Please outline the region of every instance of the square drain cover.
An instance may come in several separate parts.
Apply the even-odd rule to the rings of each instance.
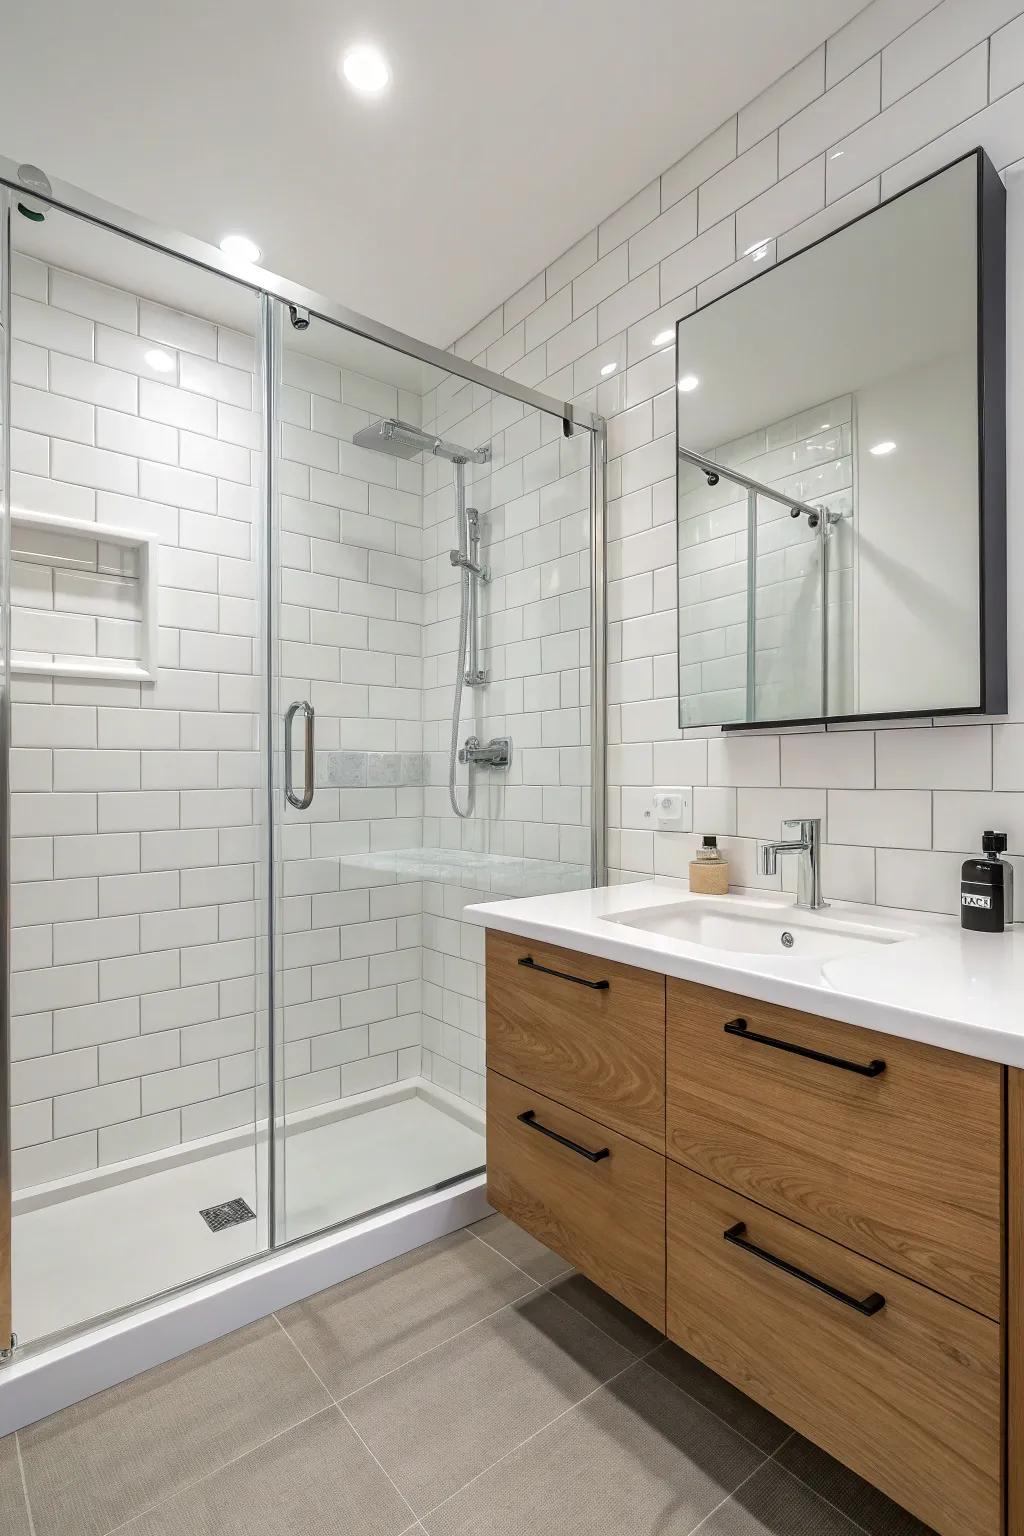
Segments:
[[[229,1227],[255,1219],[255,1213],[244,1198],[240,1197],[201,1210],[200,1214],[212,1232],[217,1232]]]

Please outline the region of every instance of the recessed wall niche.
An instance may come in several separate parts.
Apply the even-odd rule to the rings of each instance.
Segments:
[[[11,523],[11,669],[13,674],[129,680],[155,684],[157,677],[157,540],[125,529],[13,509]]]

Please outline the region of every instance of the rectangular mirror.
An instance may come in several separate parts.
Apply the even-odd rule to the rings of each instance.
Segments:
[[[998,175],[980,148],[686,317],[677,326],[678,553],[680,725],[740,726],[1005,710],[1005,193]]]

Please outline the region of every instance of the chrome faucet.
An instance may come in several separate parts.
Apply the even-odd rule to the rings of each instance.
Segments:
[[[762,843],[759,848],[760,872],[765,875],[776,874],[778,854],[799,854],[798,879],[796,905],[801,908],[820,909],[829,905],[822,898],[820,860],[821,836],[821,823],[819,818],[797,818],[783,820],[783,828],[798,828],[800,834],[799,839]]]

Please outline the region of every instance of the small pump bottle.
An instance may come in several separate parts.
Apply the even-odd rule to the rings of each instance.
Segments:
[[[691,892],[702,894],[726,894],[729,887],[728,863],[717,847],[717,837],[713,835],[705,835],[695,857],[689,864],[689,885]]]
[[[1001,932],[1013,922],[1013,866],[998,856],[1006,851],[1008,839],[1005,833],[988,830],[983,833],[984,858],[967,859],[962,866],[961,903],[961,927],[972,931]]]

